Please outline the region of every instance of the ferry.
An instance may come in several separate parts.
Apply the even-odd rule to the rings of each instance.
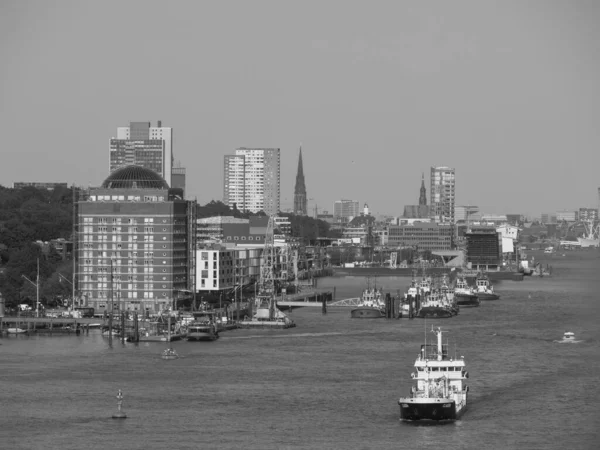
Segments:
[[[414,364],[416,371],[412,373],[410,377],[418,383],[411,388],[410,396],[399,398],[398,402],[400,409],[400,419],[404,421],[453,421],[459,419],[466,409],[467,405],[467,396],[469,389],[466,383],[467,375],[464,357],[451,359],[448,354],[448,345],[442,343],[442,330],[438,328],[433,331],[437,338],[437,345],[425,343],[421,345],[421,351]]]

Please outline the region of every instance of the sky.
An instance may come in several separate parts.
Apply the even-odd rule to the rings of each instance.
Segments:
[[[449,166],[456,169],[456,205],[476,205],[486,213],[520,213],[533,216],[558,210],[598,206],[600,143],[600,1],[442,1],[257,1],[53,1],[4,0],[0,1],[0,128],[1,142],[0,184],[9,187],[16,181],[63,181],[78,185],[99,185],[108,175],[109,139],[132,121],[148,121],[173,127],[175,160],[187,169],[187,195],[202,204],[223,198],[223,157],[238,147],[277,147],[281,149],[281,210],[292,208],[299,145],[302,149],[309,210],[332,211],[333,201],[345,198],[368,204],[372,214],[402,215],[404,205],[418,204],[421,177],[424,172],[428,195],[430,166]]]

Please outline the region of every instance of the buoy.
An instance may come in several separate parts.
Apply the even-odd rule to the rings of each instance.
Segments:
[[[118,408],[117,412],[112,415],[113,420],[114,419],[124,419],[127,417],[123,410],[122,411],[123,396],[122,391],[119,389],[117,397],[117,408]]]

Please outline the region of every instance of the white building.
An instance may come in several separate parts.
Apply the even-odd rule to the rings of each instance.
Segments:
[[[578,211],[572,210],[562,210],[556,212],[556,219],[558,223],[565,221],[568,222],[576,222],[578,219]]]
[[[224,162],[224,179],[223,202],[230,206],[236,205],[239,210],[255,212],[263,211],[270,216],[278,215],[280,208],[280,148],[246,148],[242,147],[235,150],[235,155],[225,155]]]
[[[358,201],[349,200],[345,199],[340,199],[342,200],[335,201],[333,205],[333,214],[335,223],[347,223],[360,214],[359,205]]]
[[[454,211],[455,222],[463,221],[467,223],[467,220],[473,220],[475,216],[474,216],[478,211],[478,206],[455,206]]]
[[[431,167],[430,192],[430,215],[436,222],[441,223],[447,222],[454,223],[455,219],[455,169],[444,166],[438,167]]]
[[[109,172],[111,173],[115,170],[130,165],[136,165],[153,170],[161,175],[170,187],[172,185],[173,153],[173,129],[169,127],[162,127],[162,123],[158,120],[157,127],[152,127],[150,122],[131,122],[129,127],[117,127],[117,137],[110,138],[109,145]]]

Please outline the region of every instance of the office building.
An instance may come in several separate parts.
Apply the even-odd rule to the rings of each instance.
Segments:
[[[355,217],[360,215],[359,203],[358,201],[348,200],[343,199],[334,202],[333,207],[333,211],[334,221],[337,223],[347,223]]]
[[[262,211],[269,216],[276,216],[280,209],[280,148],[246,148],[242,147],[235,150],[235,155],[225,155],[224,162],[224,183],[223,202],[230,207],[235,206],[242,211],[258,212]]]
[[[465,235],[466,239],[467,262],[472,268],[485,270],[498,268],[502,260],[502,234],[498,232],[495,226],[486,226],[484,225],[478,226],[473,225]]]
[[[431,216],[436,222],[441,223],[449,222],[454,224],[455,218],[454,214],[455,206],[455,169],[449,167],[442,166],[438,167],[431,167],[430,188],[430,212]]]
[[[129,127],[117,127],[117,138],[110,138],[109,159],[109,172],[132,164],[156,171],[171,187],[172,183],[173,153],[173,130],[169,127],[162,127],[162,122],[158,121],[157,126],[153,128],[149,122],[131,122]]]
[[[195,202],[184,201],[181,189],[171,189],[164,179],[153,170],[133,165],[114,170],[100,187],[91,190],[86,200],[77,203],[78,212],[77,261],[76,284],[85,304],[99,311],[123,310],[144,311],[157,313],[171,306],[177,308],[181,301],[189,300],[194,288],[195,278]]]
[[[452,250],[454,230],[453,224],[447,223],[414,222],[409,224],[395,225],[388,225],[388,246],[400,248],[405,247],[410,247],[419,250]]]
[[[556,219],[559,223],[564,221],[569,223],[570,222],[576,222],[578,219],[578,211],[572,210],[562,210],[556,212]]]

